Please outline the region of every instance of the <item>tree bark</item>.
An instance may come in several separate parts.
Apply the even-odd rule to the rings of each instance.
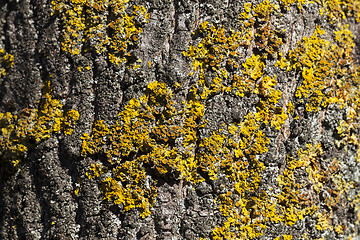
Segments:
[[[72,54],[62,48],[66,29],[65,11],[54,11],[51,1],[9,0],[0,2],[0,48],[14,57],[12,67],[5,67],[6,75],[0,78],[0,112],[21,116],[25,109],[38,109],[40,102],[44,100],[44,84],[50,80],[52,98],[60,100],[64,112],[75,110],[80,114],[70,135],[60,132],[51,132],[49,136],[31,145],[20,161],[21,165],[9,174],[6,169],[1,169],[0,228],[0,239],[260,239],[302,239],[358,239],[360,235],[360,187],[359,117],[353,117],[353,128],[342,134],[339,129],[341,120],[348,122],[351,109],[359,116],[358,100],[360,83],[359,77],[360,25],[355,20],[360,13],[358,0],[344,8],[346,1],[341,1],[345,14],[342,20],[341,13],[326,9],[321,1],[287,4],[283,1],[272,1],[276,6],[268,14],[266,8],[255,12],[261,1],[253,1],[249,12],[244,8],[246,1],[139,0],[125,3],[128,13],[134,4],[144,7],[149,14],[148,22],[142,24],[138,42],[127,50],[132,55],[119,64],[111,62],[107,50],[97,53],[92,46],[88,52],[84,51],[91,41],[81,44],[80,54]],[[181,176],[181,171],[166,165],[172,170],[162,174],[155,163],[144,163],[146,176],[154,182],[157,193],[149,215],[143,218],[139,216],[140,209],[135,207],[126,212],[122,206],[106,200],[99,184],[105,177],[89,179],[91,163],[106,163],[105,151],[100,150],[94,154],[83,154],[83,136],[93,132],[96,121],[103,120],[106,126],[114,125],[132,98],[138,99],[149,92],[148,83],[160,82],[173,92],[173,99],[179,112],[185,109],[180,102],[196,98],[204,107],[203,117],[195,122],[208,121],[204,128],[196,127],[196,141],[192,142],[195,159],[208,150],[200,144],[216,132],[225,134],[224,146],[228,144],[231,124],[237,126],[239,139],[245,139],[245,119],[266,107],[260,101],[271,103],[269,95],[260,93],[265,74],[276,80],[276,84],[268,89],[281,90],[281,96],[269,110],[273,116],[287,115],[278,127],[270,121],[266,123],[255,120],[267,140],[265,151],[257,150],[247,154],[243,147],[244,157],[236,157],[233,148],[228,147],[233,162],[252,161],[259,165],[244,167],[243,173],[251,173],[242,183],[250,184],[241,194],[235,186],[238,180],[231,178],[227,170],[219,166],[216,180],[204,166],[192,169],[204,179],[200,182]],[[295,96],[300,86],[304,86],[307,66],[295,67],[288,53],[305,43],[304,37],[311,38],[319,25],[326,33],[318,37],[345,50],[345,43],[337,43],[335,32],[342,28],[338,24],[348,24],[354,41],[349,57],[338,56],[339,66],[349,72],[338,78],[333,77],[321,91],[324,95],[322,103],[331,96],[325,96],[327,91],[334,89],[333,97],[343,88],[337,82],[352,76],[345,105],[340,107],[341,103],[319,104],[317,110],[306,109],[311,97]],[[229,78],[223,77],[223,86],[228,87],[236,71],[250,82],[243,95],[223,90],[214,91],[204,98],[199,97],[205,87],[210,86],[217,73],[208,64],[203,70],[194,68],[194,61],[201,61],[199,43],[213,30],[201,30],[201,24],[208,20],[208,29],[214,26],[214,34],[224,28],[224,36],[229,43],[230,29],[241,32],[242,23],[252,18],[255,22],[250,31],[254,35],[248,43],[238,46],[236,52],[238,68],[231,70],[225,60],[218,63],[229,73]],[[273,202],[280,219],[270,218],[264,209],[269,208]],[[252,56],[260,56],[264,66],[255,60],[255,65],[247,72],[246,65]],[[292,203],[281,200],[281,196],[290,196],[293,189],[295,195],[290,199],[299,201],[301,194],[307,201]],[[239,219],[248,216],[242,225],[229,221],[237,211]],[[289,71],[276,65],[281,59],[280,52],[290,67]],[[290,211],[293,207],[302,217],[290,222]],[[224,202],[227,197],[233,201],[227,216],[222,209],[227,206]],[[352,58],[353,62],[341,66],[340,59]],[[242,21],[239,16],[243,12],[254,15]],[[246,206],[236,206],[235,202],[246,198]],[[139,60],[140,68],[133,71],[134,61]],[[257,172],[260,178],[257,184],[251,185]],[[193,56],[189,52],[190,46],[198,47]],[[297,159],[297,167],[291,168],[291,159]],[[311,67],[316,70],[323,55]],[[200,90],[194,94],[190,88],[196,85]],[[110,6],[102,15],[112,15]],[[257,78],[255,71],[259,66],[261,75]],[[294,103],[294,111],[289,110],[289,102]],[[8,161],[2,152],[0,162]],[[225,157],[219,151],[212,156]],[[57,1],[73,6],[71,1]],[[205,83],[200,84],[202,70]],[[278,46],[273,42],[277,39],[282,42]],[[232,59],[228,52],[224,59]],[[325,8],[323,15],[318,12]],[[184,121],[186,114],[178,122]],[[316,47],[322,48],[325,42]]]

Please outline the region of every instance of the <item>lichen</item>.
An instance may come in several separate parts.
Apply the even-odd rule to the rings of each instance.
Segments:
[[[311,4],[317,4],[319,7],[319,15],[324,16],[327,21],[332,24],[340,22],[348,18],[352,18],[356,20],[356,22],[360,22],[360,5],[359,1],[355,0],[356,1],[350,0],[317,0],[313,1],[303,0],[280,0],[282,8],[289,10],[290,6],[296,4],[300,12],[302,10],[302,6],[307,6]]]
[[[132,99],[119,114],[119,119],[114,125],[108,126],[102,121],[97,121],[91,133],[83,135],[83,155],[103,154],[105,158],[93,165],[89,174],[90,178],[98,178],[104,198],[122,206],[124,211],[138,209],[141,217],[147,217],[156,196],[154,170],[156,174],[163,175],[195,184],[204,180],[204,173],[210,180],[216,180],[219,172],[225,173],[228,178],[234,182],[234,191],[243,204],[254,200],[245,196],[247,192],[256,192],[264,165],[255,157],[268,151],[267,146],[269,140],[262,130],[262,122],[276,130],[280,129],[287,117],[279,103],[281,92],[275,89],[277,82],[274,77],[265,75],[263,59],[258,55],[253,55],[239,65],[240,55],[238,49],[244,42],[236,31],[227,31],[223,28],[205,22],[200,25],[198,33],[204,37],[198,45],[189,47],[183,54],[192,59],[193,76],[198,76],[198,80],[191,88],[192,97],[181,103],[175,101],[171,90],[163,83],[157,81],[149,83],[145,95],[138,99]],[[229,124],[231,135],[219,128],[211,136],[199,138],[198,130],[206,126],[204,115],[204,103],[211,95],[235,91],[237,95],[242,96],[246,93],[259,95],[261,99],[256,112],[247,114],[241,122]],[[240,231],[247,229],[251,238],[259,235],[262,231],[250,232],[252,224],[248,214],[238,214],[228,225],[238,226]],[[205,82],[206,72],[213,72],[215,76],[210,85]],[[228,208],[223,201],[221,194],[218,199],[225,215]],[[260,15],[260,10],[254,7],[255,16]],[[260,220],[256,225],[265,227]],[[235,71],[229,71],[228,66],[232,67]],[[119,173],[126,173],[126,179]],[[239,227],[242,220],[246,223]],[[135,165],[138,172],[134,173]],[[262,18],[267,16],[262,13]],[[103,175],[108,175],[104,180]]]
[[[203,106],[196,101],[191,100],[183,104],[181,112],[176,110],[172,91],[163,83],[157,81],[149,83],[146,93],[138,100],[133,98],[119,114],[119,119],[114,125],[106,126],[103,121],[97,121],[90,135],[84,134],[82,155],[88,155],[103,153],[107,160],[93,165],[89,174],[90,178],[98,178],[104,173],[111,173],[105,180],[100,180],[100,187],[105,199],[114,201],[114,203],[123,206],[124,211],[136,208],[140,211],[140,216],[145,217],[150,214],[150,209],[156,196],[156,178],[152,178],[150,172],[159,175],[170,175],[174,178],[198,182],[200,177],[196,172],[197,164],[193,152],[194,145],[197,140],[195,128],[199,125],[199,121],[203,114]],[[174,141],[181,136],[183,140],[180,145]]]
[[[317,3],[321,4],[322,8],[321,6],[319,13],[321,15],[325,15],[327,20],[331,23],[334,23],[342,21],[343,19],[350,18],[354,18],[358,23],[360,20],[360,5],[359,1],[355,0],[356,1],[348,0],[316,0]]]
[[[354,90],[351,86],[358,86],[357,76],[359,67],[355,65],[351,56],[351,52],[354,46],[353,37],[347,26],[339,26],[339,31],[335,31],[335,42],[331,42],[320,37],[326,32],[318,26],[314,33],[311,37],[304,37],[298,44],[297,49],[288,51],[287,58],[281,58],[275,65],[288,71],[295,71],[300,73],[302,77],[302,83],[296,90],[295,95],[302,103],[306,102],[306,111],[318,111],[322,108],[324,108],[333,103],[338,104],[343,107],[350,101],[355,102]],[[349,64],[352,67],[348,68]]]
[[[290,50],[285,58],[281,58],[276,65],[285,70],[296,72],[300,77],[301,85],[296,89],[295,96],[297,105],[305,105],[305,111],[317,113],[321,110],[326,110],[329,105],[337,105],[338,108],[346,109],[346,118],[339,121],[337,129],[340,139],[335,141],[338,148],[344,147],[346,152],[349,145],[355,146],[355,149],[359,149],[359,113],[359,67],[352,57],[352,53],[355,46],[353,36],[347,25],[338,24],[337,28],[333,34],[334,41],[325,40],[322,36],[326,33],[318,26],[312,36],[306,37],[299,41],[295,50]],[[334,209],[337,208],[341,199],[346,199],[348,195],[348,190],[354,186],[353,182],[345,181],[342,174],[338,173],[339,169],[339,161],[331,160],[327,170],[322,167],[328,160],[321,159],[322,151],[321,144],[315,145],[307,145],[308,150],[298,150],[299,160],[289,162],[289,169],[304,168],[311,183],[312,192],[309,196],[317,196],[326,193],[326,198],[324,202],[325,207],[318,209],[315,213],[318,222],[316,226],[317,230],[322,231],[336,231],[339,235],[346,227],[346,223],[338,223],[332,218]],[[348,198],[350,204],[352,204]]]
[[[130,11],[130,0],[113,0],[109,1],[99,0],[94,1],[78,0],[72,0],[68,1],[60,0],[51,1],[53,13],[60,16],[63,24],[61,45],[61,49],[66,52],[77,55],[84,51],[92,50],[98,54],[106,54],[110,62],[115,64],[126,63],[136,68],[138,67],[133,60],[129,61],[132,56],[131,52],[138,45],[140,34],[143,31],[142,26],[149,20],[149,15],[144,7],[140,5],[133,5]]]
[[[50,86],[50,81],[45,81],[42,93],[42,97],[36,109],[23,109],[17,115],[9,112],[4,113],[0,113],[0,126],[1,130],[0,141],[0,156],[2,169],[4,169],[4,176],[9,176],[22,166],[26,157],[28,152],[36,146],[37,144],[53,135],[62,133],[66,135],[70,135],[76,122],[79,118],[79,113],[75,110],[64,111],[63,106],[58,99],[53,99],[52,94],[52,90]]]
[[[6,76],[6,71],[12,67],[13,66],[14,56],[10,54],[7,54],[4,49],[0,49],[0,78],[1,78]]]
[[[316,27],[314,34],[299,41],[295,49],[283,55],[280,51],[284,37],[284,31],[272,27],[271,18],[280,12],[280,6],[267,0],[255,5],[246,3],[240,17],[239,29],[228,29],[218,24],[203,21],[194,33],[194,41],[183,54],[191,61],[190,89],[184,102],[177,102],[170,87],[159,81],[151,81],[142,97],[131,99],[120,113],[118,121],[110,126],[101,120],[95,122],[92,131],[83,135],[82,156],[94,156],[97,161],[91,165],[88,177],[97,180],[104,199],[122,207],[123,211],[138,210],[141,217],[149,216],[157,195],[156,182],[161,176],[194,185],[205,180],[216,181],[220,175],[228,179],[227,191],[218,193],[215,200],[223,217],[223,223],[216,226],[209,237],[213,239],[253,239],[261,236],[268,225],[281,222],[290,228],[308,216],[315,216],[317,221],[315,228],[319,231],[336,231],[339,235],[346,227],[344,223],[335,222],[331,217],[341,199],[345,199],[351,184],[345,181],[339,172],[339,159],[325,159],[321,144],[313,141],[298,149],[295,156],[287,156],[284,168],[277,177],[279,193],[260,187],[265,165],[260,159],[268,152],[271,134],[282,134],[286,120],[298,120],[299,116],[294,116],[300,105],[310,114],[315,114],[333,104],[347,110],[347,118],[341,121],[337,130],[340,136],[339,147],[350,143],[358,148],[359,110],[359,68],[352,58],[354,43],[353,36],[346,25],[339,25],[333,35],[334,41],[324,39],[325,32],[320,26]],[[207,127],[206,103],[216,95],[229,95],[242,101],[245,96],[257,99],[256,106],[240,119],[217,127],[207,137],[200,134],[201,129]],[[299,84],[294,93],[295,98],[288,102],[278,86],[277,77],[268,70],[269,58],[277,63],[271,67],[294,73]],[[300,10],[305,1],[282,1],[281,7],[297,3]],[[243,51],[252,51],[250,56],[244,58]],[[321,194],[326,194],[322,203],[317,200]],[[282,239],[292,239],[293,235],[282,235]],[[173,83],[174,88],[180,89],[181,83]]]

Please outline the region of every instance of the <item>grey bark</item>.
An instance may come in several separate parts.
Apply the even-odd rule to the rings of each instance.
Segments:
[[[193,239],[209,236],[216,225],[220,225],[224,219],[218,211],[218,206],[214,201],[216,193],[224,191],[218,182],[212,184],[205,182],[195,186],[195,191],[188,183],[172,180],[160,180],[156,202],[149,218],[140,219],[135,211],[122,212],[116,207],[102,200],[96,181],[88,179],[85,174],[94,159],[81,157],[81,135],[89,133],[95,120],[104,119],[109,123],[115,120],[118,113],[131,98],[141,96],[149,81],[158,80],[169,84],[186,79],[190,71],[189,62],[181,52],[187,49],[192,38],[191,32],[203,21],[221,22],[225,27],[233,27],[235,18],[241,11],[242,1],[156,0],[141,1],[151,14],[150,21],[145,26],[136,54],[145,64],[148,60],[155,65],[151,68],[143,67],[139,77],[126,72],[121,73],[101,56],[86,54],[75,56],[60,51],[61,21],[55,16],[51,16],[51,1],[9,0],[0,2],[0,47],[14,55],[14,65],[5,78],[0,79],[0,112],[15,112],[25,108],[35,108],[41,96],[42,83],[53,73],[52,82],[55,97],[64,100],[66,109],[79,110],[80,118],[71,136],[56,135],[38,145],[27,157],[25,166],[20,172],[0,184],[0,239]],[[261,157],[267,169],[262,173],[263,182],[276,187],[276,177],[284,165],[286,154],[293,153],[311,139],[316,139],[327,145],[329,156],[344,159],[345,167],[342,171],[348,178],[359,182],[360,170],[353,158],[355,149],[346,153],[334,147],[334,133],[339,119],[343,118],[343,112],[338,109],[329,109],[326,115],[327,128],[319,120],[319,115],[303,115],[301,122],[287,123],[289,133],[287,137],[271,136],[268,153]],[[241,119],[257,99],[247,99],[240,102],[228,96],[216,96],[207,103],[206,117],[209,122],[208,131],[232,119]],[[294,6],[284,14],[282,25],[288,32],[284,52],[295,47],[296,42],[305,36],[310,36],[314,31],[318,14],[316,10],[304,8],[301,14]],[[273,239],[280,234],[295,234],[293,239],[300,239],[301,233],[308,232],[311,239],[321,238],[314,230],[315,220],[309,218],[306,222],[297,223],[298,234],[283,224],[268,226],[262,239]],[[296,82],[290,81],[288,77],[277,73],[280,87],[284,95],[292,98]],[[76,69],[79,63],[91,66],[91,70],[80,73]],[[343,212],[342,218],[353,221],[355,212]],[[73,192],[81,181],[81,191],[77,197]],[[359,33],[359,25],[352,24],[353,33]],[[328,235],[325,239],[336,239],[336,235]],[[355,226],[358,235],[359,227]]]

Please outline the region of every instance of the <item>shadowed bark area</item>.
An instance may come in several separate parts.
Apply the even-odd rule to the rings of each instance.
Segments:
[[[290,0],[258,1],[176,0],[84,1],[66,0],[46,1],[16,0],[0,2],[0,200],[0,239],[272,239],[358,239],[360,235],[360,103],[360,38],[360,0],[294,1]]]

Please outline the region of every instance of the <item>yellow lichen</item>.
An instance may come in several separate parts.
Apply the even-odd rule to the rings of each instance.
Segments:
[[[62,50],[77,55],[92,48],[98,54],[106,53],[109,61],[117,64],[126,62],[131,55],[131,50],[137,45],[142,28],[143,23],[147,21],[149,16],[144,7],[140,5],[134,5],[130,11],[129,0],[114,0],[108,1],[100,0],[90,1],[80,0],[82,1],[74,0],[67,1],[61,0],[54,0],[50,3],[52,4],[53,14],[59,14],[62,20],[63,24],[61,45]]]
[[[286,240],[292,240],[293,236],[291,235],[283,235],[283,239]]]
[[[11,173],[21,165],[28,151],[34,147],[34,145],[45,139],[49,138],[53,134],[62,132],[66,135],[70,135],[76,122],[79,118],[79,112],[72,110],[65,112],[62,105],[59,100],[52,98],[52,91],[50,87],[50,81],[46,81],[44,84],[42,98],[37,109],[24,109],[18,114],[13,114],[9,112],[4,113],[0,113],[0,126],[1,130],[0,141],[0,151],[1,163],[9,174]]]
[[[360,73],[360,69],[352,57],[353,50],[355,46],[354,39],[348,25],[338,24],[337,29],[334,33],[334,41],[325,40],[320,36],[326,33],[318,27],[315,32],[311,37],[305,37],[298,43],[298,47],[294,50],[289,51],[287,58],[283,58],[276,64],[281,68],[285,68],[289,71],[295,71],[302,74],[302,83],[297,89],[295,94],[298,99],[300,104],[305,104],[306,110],[316,112],[322,109],[326,109],[328,105],[335,104],[341,108],[346,109],[346,118],[339,121],[337,129],[340,139],[335,141],[338,147],[344,146],[346,152],[349,145],[354,145],[359,153],[359,136],[358,132],[360,128],[359,123],[360,118],[359,114],[360,84],[359,80]],[[324,202],[331,212],[317,212],[318,218],[317,230],[322,230],[329,229],[333,232],[335,225],[326,216],[331,216],[332,210],[338,203],[342,199],[346,198],[348,190],[355,183],[344,181],[342,174],[334,174],[338,165],[336,160],[332,161],[329,167],[330,171],[323,169],[318,157],[322,150],[320,146],[308,145],[308,150],[299,150],[300,159],[296,163],[295,168],[300,166],[305,167],[309,179],[312,184],[312,189],[316,195],[326,191],[327,196]],[[325,186],[325,181],[331,181],[334,187]],[[332,170],[333,177],[329,178],[329,175]]]
[[[360,2],[357,0],[316,0],[316,2],[320,3],[322,6],[320,10],[320,15],[325,15],[328,20],[332,23],[338,22],[344,19],[349,18],[354,18],[358,23],[360,20]]]
[[[156,181],[148,176],[149,171],[155,171],[161,175],[171,175],[176,178],[194,182],[202,181],[200,175],[196,172],[199,160],[194,157],[194,148],[197,141],[196,128],[200,125],[204,107],[200,102],[191,100],[183,104],[181,111],[176,111],[172,91],[168,89],[164,83],[156,81],[149,83],[146,93],[139,100],[133,98],[119,114],[120,119],[113,125],[109,126],[105,125],[103,121],[97,121],[94,126],[91,135],[83,135],[83,156],[100,152],[105,154],[107,162],[105,160],[99,170],[96,164],[91,169],[90,178],[98,178],[104,173],[111,173],[108,178],[99,182],[105,199],[114,201],[114,203],[123,205],[125,211],[135,208],[139,210],[141,217],[145,217],[149,214],[156,195],[155,185]],[[180,146],[175,146],[175,141],[181,136],[183,140]],[[185,149],[180,152],[179,147]],[[110,163],[112,167],[106,167]]]
[[[295,95],[302,102],[306,101],[306,111],[319,111],[321,107],[325,107],[330,104],[336,103],[342,106],[349,100],[351,90],[348,83],[357,85],[356,75],[358,67],[347,68],[347,64],[353,64],[350,54],[354,45],[352,35],[345,26],[340,28],[340,30],[335,32],[336,36],[335,38],[336,42],[331,42],[321,38],[325,32],[318,27],[315,32],[311,37],[305,37],[298,43],[298,47],[294,50],[290,50],[287,58],[281,58],[276,65],[288,71],[300,71],[303,80],[301,85],[297,89]]]
[[[331,222],[331,218],[329,213],[323,212],[317,212],[316,214],[317,220],[316,229],[322,231],[329,229],[331,232],[333,229],[333,228],[330,222]]]
[[[264,63],[260,60],[260,56],[253,55],[249,58],[247,58],[247,59],[243,65],[243,66],[245,69],[244,73],[245,75],[249,75],[252,79],[256,80],[261,77],[264,73],[264,67],[265,67]]]
[[[195,185],[203,180],[216,181],[220,174],[228,179],[227,192],[218,194],[216,201],[224,218],[223,223],[216,226],[209,237],[216,239],[253,239],[262,235],[268,223],[284,222],[289,227],[313,214],[318,215],[318,228],[325,228],[320,214],[330,214],[347,185],[335,177],[338,170],[336,159],[324,162],[321,144],[308,144],[298,150],[296,158],[288,156],[285,168],[278,178],[280,192],[274,193],[267,189],[259,188],[265,166],[260,157],[267,152],[270,141],[267,132],[282,130],[288,114],[293,116],[296,106],[304,105],[307,111],[316,112],[334,103],[347,108],[348,114],[338,129],[344,143],[358,144],[354,131],[358,117],[359,105],[357,101],[359,92],[350,87],[352,83],[358,83],[359,72],[352,59],[353,37],[347,26],[340,25],[334,33],[334,41],[325,40],[323,30],[318,26],[313,35],[302,39],[295,50],[291,50],[285,57],[279,51],[283,40],[281,36],[284,32],[270,27],[272,16],[280,13],[277,5],[267,0],[257,5],[246,3],[240,18],[239,29],[233,30],[207,22],[202,22],[194,35],[194,44],[182,53],[191,61],[191,72],[189,77],[192,81],[187,97],[182,103],[176,101],[170,88],[164,83],[157,81],[150,82],[143,96],[129,101],[115,124],[109,125],[102,120],[95,122],[92,132],[83,136],[83,156],[96,155],[99,161],[91,166],[88,176],[97,179],[104,198],[122,206],[125,212],[136,208],[142,218],[148,216],[157,194],[155,186],[157,177],[162,176]],[[206,102],[214,95],[233,95],[240,100],[244,96],[257,98],[256,106],[235,122],[225,123],[210,132],[205,138],[199,129],[206,127]],[[302,82],[296,90],[293,102],[283,97],[275,75],[269,76],[266,64],[269,58],[275,59],[279,68],[296,72]],[[312,195],[318,195],[323,192],[329,192],[323,203],[314,202]],[[250,49],[254,53],[246,58],[241,54]],[[290,4],[297,2],[300,9],[302,1],[286,1]],[[183,84],[174,82],[174,88],[179,89]],[[292,235],[282,235],[283,239],[292,239]]]
[[[0,49],[0,78],[5,77],[6,75],[6,71],[13,66],[13,64],[14,56],[10,54],[6,54],[5,50],[4,49]]]

